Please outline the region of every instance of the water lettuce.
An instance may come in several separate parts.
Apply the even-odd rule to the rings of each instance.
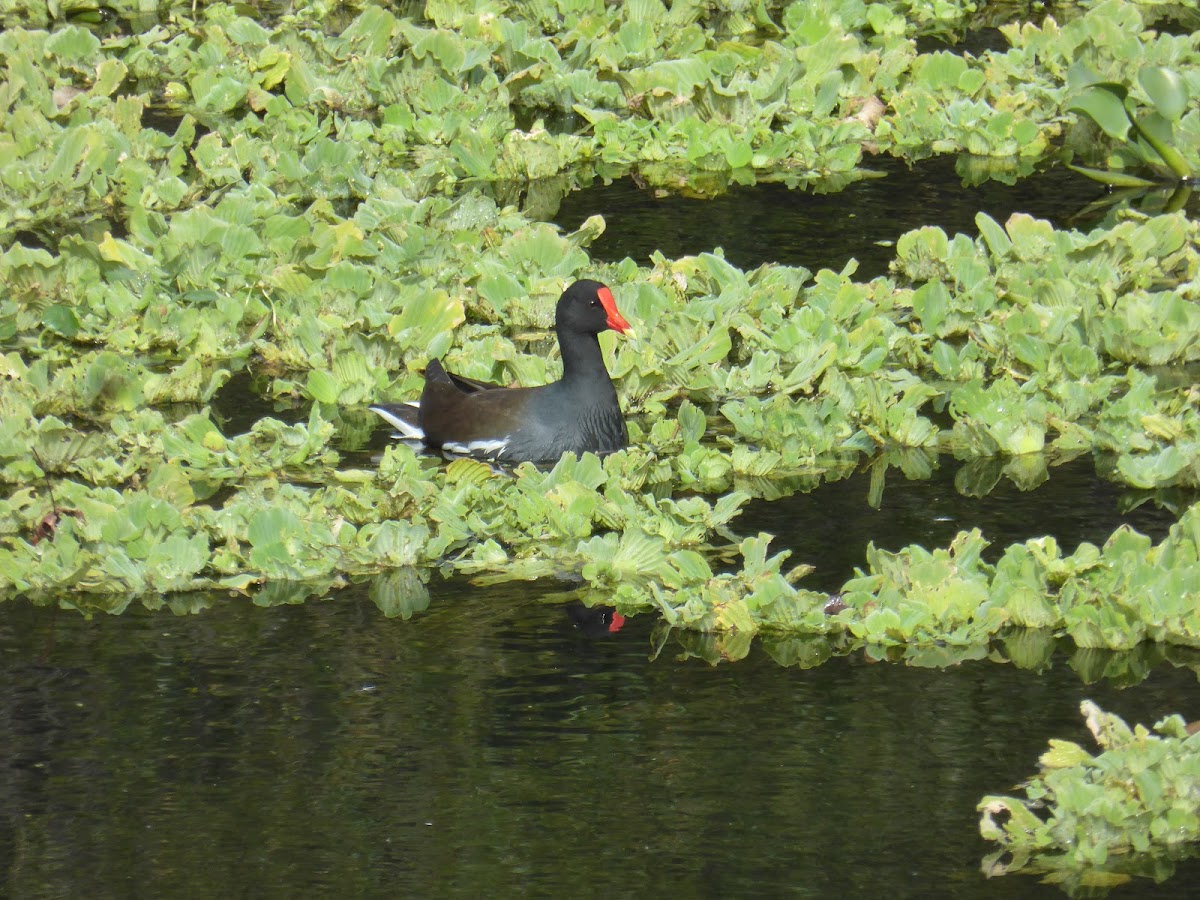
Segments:
[[[1093,754],[1073,742],[1052,739],[1049,750],[1040,758],[1041,771],[1023,786],[1025,797],[987,796],[979,803],[981,836],[1002,845],[1004,850],[985,860],[984,869],[990,876],[1025,870],[1082,888],[1114,887],[1140,872],[1166,877],[1172,869],[1167,853],[1200,840],[1200,819],[1196,811],[1195,797],[1200,770],[1200,740],[1178,715],[1157,722],[1152,731],[1141,725],[1130,728],[1120,717],[1104,711],[1090,701],[1083,701],[1080,710],[1101,752]]]
[[[1197,362],[1197,226],[1182,215],[1125,216],[1093,231],[1059,230],[1027,216],[977,220],[978,238],[923,227],[901,237],[887,277],[773,266],[742,272],[719,253],[595,265],[587,247],[607,225],[595,217],[569,235],[529,217],[574,185],[635,170],[647,182],[699,190],[765,177],[796,184],[859,177],[866,150],[915,159],[938,151],[1039,159],[1071,120],[1068,71],[1079,52],[1099,78],[1126,84],[1153,65],[1192,75],[1196,37],[1146,30],[1165,12],[1156,4],[1096,4],[1062,22],[1005,26],[1005,52],[917,51],[914,35],[954,36],[977,21],[968,4],[707,4],[495,3],[485,9],[446,0],[411,19],[378,7],[303,6],[261,22],[228,5],[169,5],[153,23],[128,10],[130,29],[52,17],[49,6],[4,5],[0,203],[0,417],[0,593],[119,609],[123,598],[219,588],[285,600],[388,571],[415,573],[378,585],[381,606],[400,616],[422,607],[420,583],[434,568],[486,578],[577,578],[590,596],[738,643],[754,634],[829,637],[874,648],[980,647],[1016,626],[1058,629],[1084,647],[1125,647],[1144,639],[1192,643],[1196,623],[1158,595],[1195,598],[1191,510],[1159,546],[1120,531],[1102,548],[1020,545],[986,565],[979,534],[963,533],[948,548],[874,552],[837,600],[802,587],[806,564],[787,569],[766,536],[736,534],[736,515],[750,497],[780,497],[871,464],[874,503],[892,466],[918,478],[948,452],[966,460],[961,488],[979,493],[1002,476],[1032,488],[1060,461],[1091,452],[1106,476],[1137,489],[1194,488],[1200,481],[1200,427],[1192,384],[1169,373]],[[369,464],[358,454],[373,426],[367,403],[416,397],[423,365],[435,355],[470,377],[528,385],[555,378],[550,311],[563,282],[585,275],[606,279],[642,338],[603,346],[631,420],[632,449],[610,457],[500,473],[466,460],[446,466],[397,446]],[[252,387],[276,411],[253,420],[222,419],[222,392]],[[1170,106],[1172,90],[1149,75],[1153,95]],[[1194,114],[1172,106],[1181,134]]]

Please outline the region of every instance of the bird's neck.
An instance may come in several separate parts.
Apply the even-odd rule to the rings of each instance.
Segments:
[[[560,335],[560,347],[563,364],[563,383],[573,386],[592,385],[599,387],[611,384],[596,334],[570,332]]]

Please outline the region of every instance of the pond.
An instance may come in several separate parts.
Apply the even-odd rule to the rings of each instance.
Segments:
[[[985,880],[975,806],[984,794],[1009,792],[1032,773],[1051,736],[1091,745],[1078,711],[1084,697],[1133,721],[1150,723],[1174,711],[1194,717],[1198,654],[1149,646],[1126,656],[1060,648],[1040,670],[1020,669],[1006,650],[942,670],[875,661],[860,654],[807,669],[781,666],[763,644],[737,664],[708,666],[701,636],[666,634],[648,615],[618,623],[570,604],[570,582],[483,587],[433,576],[428,609],[407,621],[383,618],[363,584],[307,604],[266,608],[224,596],[196,616],[143,611],[86,620],[72,612],[13,604],[0,622],[0,740],[7,749],[0,844],[5,887],[13,897],[254,896],[707,896],[790,895],[1017,897],[1063,895],[1025,876]],[[992,182],[967,198],[951,166],[939,161],[821,198],[763,185],[709,203],[635,195],[627,182],[580,192],[566,199],[558,217],[565,228],[598,211],[609,221],[596,258],[699,252],[720,244],[740,267],[771,260],[838,269],[854,256],[863,278],[881,272],[891,241],[918,222],[968,231],[979,208],[999,219],[1020,208],[1064,222],[1097,194],[1093,186],[1057,169],[1010,188]],[[871,506],[869,472],[769,503],[756,500],[733,525],[738,533],[772,532],[775,545],[816,566],[806,586],[832,590],[862,564],[865,545],[942,544],[959,529],[980,527],[995,549],[1030,536],[1051,534],[1066,546],[1103,539],[1123,521],[1159,539],[1176,516],[1171,497],[1122,491],[1099,478],[1089,457],[1055,468],[1037,491],[1022,491],[1002,477],[985,497],[967,497],[955,486],[962,466],[944,459],[927,482],[889,473],[878,509]],[[1137,881],[1120,896],[1189,897],[1200,866],[1187,859],[1165,884]],[[252,397],[225,393],[223,405],[253,419]],[[363,457],[388,441],[381,424]]]
[[[842,657],[810,670],[782,668],[759,648],[738,664],[713,667],[680,655],[670,642],[654,660],[648,617],[629,620],[617,633],[581,627],[543,585],[478,589],[462,582],[433,582],[431,610],[410,621],[386,621],[360,588],[314,603],[269,609],[226,598],[199,616],[134,611],[87,622],[74,613],[13,605],[0,627],[0,737],[6,750],[2,841],[6,888],[12,897],[443,896],[1062,896],[1026,877],[984,880],[978,866],[989,849],[977,835],[975,805],[986,791],[1006,791],[1029,775],[1049,735],[1086,742],[1077,706],[1085,696],[1132,719],[1152,719],[1190,706],[1195,694],[1195,655],[1161,661],[1155,654],[1129,667],[1146,678],[1127,690],[1108,680],[1080,682],[1121,663],[1115,654],[1060,656],[1042,673],[980,660],[941,671]],[[1161,887],[1140,881],[1120,896],[1189,897],[1200,868],[1193,860]]]

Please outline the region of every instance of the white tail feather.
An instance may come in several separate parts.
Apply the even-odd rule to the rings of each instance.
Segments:
[[[398,437],[405,440],[424,440],[423,430],[402,419],[384,407],[373,406],[369,408],[379,415],[396,429]],[[419,409],[419,403],[409,401],[409,405]]]

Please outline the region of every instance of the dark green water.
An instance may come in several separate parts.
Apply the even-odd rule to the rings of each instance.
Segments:
[[[994,562],[1009,544],[1047,535],[1054,537],[1066,554],[1074,551],[1083,540],[1101,546],[1120,525],[1127,525],[1160,541],[1194,497],[1190,494],[1171,495],[1165,491],[1160,499],[1099,479],[1090,456],[1049,469],[1049,481],[1034,490],[1022,490],[1004,477],[984,497],[965,496],[956,485],[964,464],[944,457],[929,479],[909,482],[897,469],[889,471],[879,508],[869,506],[870,474],[864,471],[810,492],[772,501],[754,500],[732,524],[736,532],[750,536],[763,531],[777,536],[772,546],[793,551],[795,561],[817,566],[804,585],[815,590],[836,591],[864,562],[868,542],[892,552],[914,543],[927,547],[945,547],[959,531],[978,527],[991,545],[984,557]]]
[[[716,667],[676,659],[672,646],[650,661],[650,621],[632,620],[617,635],[591,640],[535,587],[483,591],[435,582],[431,610],[409,622],[384,620],[360,590],[302,606],[262,609],[238,599],[188,618],[138,612],[86,622],[76,614],[11,605],[0,627],[0,735],[5,751],[0,811],[0,891],[19,898],[84,897],[717,896],[984,897],[1062,896],[1028,878],[982,879],[974,806],[984,792],[1004,791],[1030,773],[1049,736],[1085,740],[1077,709],[1084,696],[1133,718],[1150,719],[1193,704],[1197,678],[1191,670],[1161,663],[1134,689],[1082,683],[1065,656],[1041,674],[981,661],[937,671],[849,658],[810,670],[782,669],[759,649],[739,664]],[[1194,862],[1163,886],[1140,882],[1119,896],[1193,897]]]
[[[674,195],[656,196],[653,190],[639,189],[628,177],[566,196],[555,220],[567,230],[576,229],[589,215],[603,214],[607,231],[588,248],[595,260],[616,261],[627,256],[644,265],[655,249],[670,258],[722,249],[730,262],[747,270],[767,262],[806,267],[815,273],[824,267],[838,271],[853,257],[858,263],[855,279],[866,280],[885,273],[895,253],[894,242],[907,231],[926,226],[939,226],[949,234],[978,235],[974,217],[981,211],[1002,224],[1016,211],[1050,221],[1057,227],[1087,231],[1099,226],[1106,210],[1091,205],[1106,198],[1106,190],[1083,176],[1056,166],[1008,184],[993,180],[964,185],[952,157],[935,157],[910,167],[899,161],[881,157],[864,159],[862,165],[885,176],[857,182],[836,193],[814,194],[771,184],[731,188],[728,193],[706,200]],[[1151,207],[1159,199],[1152,194],[1136,205]],[[1188,209],[1200,215],[1200,199],[1193,197]]]

